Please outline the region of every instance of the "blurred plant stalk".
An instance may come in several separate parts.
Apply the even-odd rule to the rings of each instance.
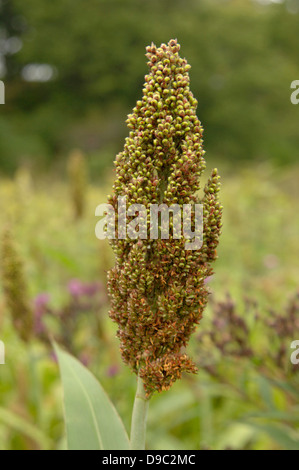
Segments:
[[[70,155],[68,161],[68,171],[70,190],[71,199],[73,208],[73,212],[75,220],[81,219],[84,215],[86,203],[86,196],[88,181],[88,176],[87,165],[85,157],[83,153],[79,150],[74,150]]]

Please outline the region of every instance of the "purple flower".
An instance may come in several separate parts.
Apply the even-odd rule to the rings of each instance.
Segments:
[[[103,285],[99,282],[88,283],[84,283],[77,279],[73,279],[69,282],[68,286],[68,290],[73,297],[75,297],[86,296],[91,297],[95,295],[103,290]]]
[[[91,361],[91,358],[89,354],[85,352],[82,352],[80,355],[79,359],[82,364],[86,367],[88,367]]]
[[[51,298],[49,294],[45,293],[38,294],[34,301],[35,307],[38,309],[45,308],[43,307],[47,306],[50,301]]]
[[[107,376],[111,378],[112,378],[118,374],[119,372],[119,366],[116,364],[112,365],[107,369]]]
[[[41,334],[45,332],[45,327],[43,323],[43,317],[48,310],[48,305],[50,301],[50,295],[46,293],[40,293],[34,300],[34,330],[36,334]]]
[[[102,284],[98,282],[93,282],[95,283],[91,283],[82,285],[83,294],[87,296],[93,296],[97,294],[98,292],[102,291],[103,286],[102,285]]]
[[[77,297],[78,297],[81,295],[82,295],[82,282],[76,279],[72,279],[69,283],[68,286],[68,290],[72,296]]]

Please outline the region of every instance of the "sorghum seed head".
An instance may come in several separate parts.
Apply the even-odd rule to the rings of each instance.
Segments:
[[[21,339],[25,342],[29,342],[31,338],[33,330],[33,314],[27,291],[27,285],[23,269],[23,264],[18,252],[10,229],[7,227],[2,235],[1,246],[1,258],[2,264],[1,274],[5,301],[7,308],[10,313],[14,326]]]
[[[185,372],[196,372],[196,367],[183,351],[201,318],[208,299],[208,291],[204,280],[212,274],[211,262],[215,260],[221,225],[221,207],[218,200],[219,187],[217,170],[214,170],[205,188],[204,199],[199,199],[200,178],[206,166],[202,144],[203,129],[196,115],[197,102],[189,88],[189,66],[186,60],[179,56],[180,47],[175,39],[158,48],[153,44],[147,47],[149,73],[145,78],[142,98],[128,117],[127,123],[131,131],[122,151],[116,158],[116,178],[112,195],[107,199],[118,213],[118,196],[126,196],[128,205],[142,201],[148,212],[151,204],[165,204],[169,206],[177,202],[182,209],[183,204],[203,204],[204,233],[202,249],[185,251],[185,238],[175,239],[171,233],[168,239],[149,240],[149,223],[147,240],[117,239],[110,241],[116,255],[116,262],[108,277],[108,286],[111,302],[110,316],[118,325],[118,334],[122,356],[131,369],[143,379],[147,395],[169,388]]]

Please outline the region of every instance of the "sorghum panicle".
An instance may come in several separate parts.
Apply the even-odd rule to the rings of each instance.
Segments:
[[[153,44],[147,48],[149,72],[145,79],[142,98],[128,117],[127,123],[131,131],[125,142],[124,150],[116,156],[116,178],[113,189],[113,195],[107,199],[116,212],[116,238],[110,242],[116,254],[116,263],[108,277],[108,285],[111,301],[110,317],[117,323],[122,356],[131,369],[143,379],[147,395],[167,389],[180,377],[183,371],[196,372],[196,366],[183,350],[200,320],[208,298],[208,292],[204,280],[212,274],[211,263],[217,258],[216,250],[220,233],[222,208],[218,200],[219,184],[218,170],[214,170],[204,190],[204,197],[199,199],[200,178],[206,166],[204,156],[201,124],[196,115],[197,102],[189,88],[189,66],[186,60],[179,56],[180,47],[176,40],[171,40],[167,45],[163,44],[158,48]],[[126,196],[128,206],[137,203],[145,205],[149,216],[151,204],[192,204],[203,204],[204,226],[203,247],[199,250],[185,250],[185,238],[175,239],[171,233],[169,239],[118,239],[117,222],[118,196]],[[148,236],[150,226],[148,221]]]
[[[29,342],[33,331],[33,314],[27,291],[27,285],[23,269],[23,264],[18,252],[11,232],[9,228],[6,228],[2,236],[1,251],[1,269],[3,289],[6,305],[11,315],[14,326],[21,339],[25,342]]]

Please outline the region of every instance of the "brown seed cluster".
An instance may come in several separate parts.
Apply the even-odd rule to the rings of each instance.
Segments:
[[[118,336],[120,340],[122,357],[135,373],[143,378],[147,395],[167,389],[181,376],[182,372],[196,372],[196,367],[183,351],[202,316],[209,295],[204,280],[212,274],[211,263],[217,258],[216,250],[220,233],[222,208],[217,197],[220,189],[218,171],[214,170],[204,190],[204,196],[201,200],[197,194],[200,187],[200,179],[205,167],[201,124],[196,115],[197,102],[190,90],[189,66],[186,60],[179,56],[180,47],[176,40],[171,40],[167,45],[163,44],[158,48],[153,44],[147,48],[149,71],[145,78],[142,98],[128,117],[127,123],[130,131],[123,150],[116,158],[116,178],[113,189],[113,195],[107,199],[116,212],[116,238],[110,241],[116,255],[116,265],[108,274],[108,285],[111,301],[110,317],[118,324]],[[145,205],[149,217],[151,204],[181,205],[189,204],[194,208],[194,204],[203,204],[203,222],[204,228],[203,245],[200,250],[185,250],[185,238],[176,239],[171,231],[169,239],[150,240],[150,221],[148,221],[148,239],[118,239],[118,196],[126,196],[128,206],[136,203]]]

